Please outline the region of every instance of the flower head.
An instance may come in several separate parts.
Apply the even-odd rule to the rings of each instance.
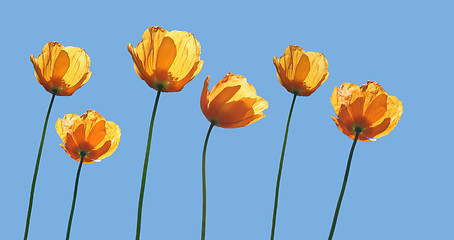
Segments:
[[[182,90],[184,86],[196,76],[201,70],[203,62],[200,58],[201,48],[199,43],[194,36],[190,33],[182,31],[175,31],[169,32],[160,27],[150,27],[143,33],[142,40],[135,48],[130,44],[128,44],[128,50],[133,58],[135,70],[139,77],[144,80],[151,87],[157,90],[161,86],[163,92],[177,92]]]
[[[70,46],[66,47],[57,42],[48,42],[43,48],[42,53],[36,58],[31,54],[30,59],[34,66],[35,72],[35,76],[38,81],[48,92],[61,96],[70,96],[78,89],[88,81],[92,73],[89,71],[90,63],[90,59],[84,50],[80,48]]]
[[[208,88],[210,76],[208,76],[205,81],[201,96],[200,103],[202,111],[206,118],[217,126],[225,128],[234,128],[247,126],[265,117],[263,111],[268,108],[268,102],[261,97],[257,96],[255,88],[251,84],[247,83],[246,78],[240,75],[234,75],[229,72],[225,77],[216,84],[210,93]]]
[[[56,123],[56,129],[58,134],[64,143],[61,146],[71,158],[80,161],[81,156],[84,155],[84,163],[98,162],[103,159],[111,155],[115,151],[119,144],[121,132],[119,126],[113,122],[105,120],[100,114],[93,110],[89,110],[79,117],[77,114],[66,114],[63,119],[58,119]]]
[[[379,84],[373,81],[369,81],[360,87],[358,85],[350,83],[343,83],[339,88],[336,86],[331,97],[331,102],[338,118],[332,117],[340,131],[347,135],[349,138],[354,139],[356,131],[360,131],[358,139],[361,141],[369,141],[389,134],[397,124],[401,117],[403,110],[402,102],[394,96],[390,96]]]
[[[315,52],[306,52],[298,46],[289,45],[284,52],[284,55],[279,58],[275,57],[273,58],[273,62],[276,68],[278,80],[290,93],[299,95],[300,96],[310,96],[320,85],[326,81],[329,75],[328,68],[328,62],[323,54]]]

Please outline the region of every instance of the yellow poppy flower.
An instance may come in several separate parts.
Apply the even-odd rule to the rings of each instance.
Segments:
[[[394,96],[390,96],[379,84],[373,81],[369,81],[360,87],[358,85],[350,83],[343,83],[339,88],[336,86],[331,97],[331,102],[338,118],[332,116],[338,128],[346,135],[353,140],[356,134],[355,129],[358,129],[360,132],[358,140],[363,141],[369,141],[389,134],[397,124],[401,117],[403,110],[402,102]]]
[[[90,59],[84,50],[80,48],[70,46],[66,47],[57,42],[48,42],[43,48],[42,53],[36,58],[31,54],[30,59],[34,66],[35,76],[38,81],[48,92],[61,96],[70,96],[78,89],[88,81],[92,74],[89,70],[90,64]]]
[[[182,90],[184,86],[196,76],[201,70],[203,62],[200,58],[201,48],[199,43],[194,36],[190,33],[182,31],[175,31],[169,32],[160,27],[150,27],[143,33],[142,40],[135,48],[130,44],[128,44],[128,50],[133,58],[135,70],[139,77],[145,81],[149,86],[157,90],[161,86],[163,92],[177,92]]]
[[[119,126],[113,122],[105,120],[100,114],[93,110],[89,110],[79,117],[77,114],[66,114],[63,119],[58,119],[56,123],[56,129],[58,134],[64,143],[61,146],[71,158],[80,161],[81,155],[84,155],[84,163],[98,162],[103,159],[111,155],[115,151],[119,144],[121,132]]]
[[[206,118],[217,126],[225,128],[235,128],[247,126],[265,117],[264,110],[268,108],[268,102],[261,97],[257,96],[255,88],[251,84],[247,83],[246,78],[240,75],[234,75],[229,72],[225,77],[216,84],[210,93],[208,87],[210,77],[207,77],[205,81],[201,96],[200,103],[202,111]]]
[[[286,88],[291,93],[300,96],[310,96],[320,85],[326,81],[329,75],[328,68],[328,62],[323,54],[315,52],[306,52],[298,46],[291,45],[286,48],[284,55],[279,58],[275,57],[273,58],[273,62],[276,68],[278,79],[282,86]]]

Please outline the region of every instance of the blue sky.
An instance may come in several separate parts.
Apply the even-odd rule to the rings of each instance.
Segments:
[[[211,74],[211,87],[229,71],[245,76],[269,104],[265,118],[250,126],[236,129],[214,128],[207,151],[207,239],[228,239],[251,240],[268,239],[270,233],[276,176],[286,120],[292,97],[278,82],[272,60],[274,56],[280,57],[288,45],[295,44],[308,51],[322,52],[329,61],[329,78],[311,97],[297,97],[290,129],[282,179],[275,239],[327,239],[352,140],[339,131],[330,117],[335,114],[329,100],[334,87],[348,81],[360,85],[370,80],[377,81],[390,94],[398,97],[403,103],[403,116],[392,133],[374,142],[358,142],[334,239],[447,239],[451,234],[454,212],[452,138],[452,89],[454,85],[450,71],[453,63],[452,4],[447,1],[382,1],[375,3],[360,1],[294,1],[266,2],[228,1],[221,3],[210,1],[190,2],[140,1],[99,3],[89,1],[67,2],[54,1],[25,3],[10,1],[2,4],[0,24],[2,32],[0,62],[3,84],[0,89],[1,117],[0,218],[0,239],[22,239],[31,181],[44,119],[51,96],[35,79],[29,55],[40,55],[43,46],[50,41],[85,49],[91,59],[92,78],[71,97],[57,97],[51,114],[38,177],[29,239],[64,239],[77,166],[59,145],[61,141],[54,128],[56,120],[70,113],[82,114],[89,109],[94,109],[121,127],[122,135],[119,147],[114,154],[100,162],[83,165],[71,235],[71,239],[134,239],[137,204],[149,122],[156,92],[137,76],[126,46],[140,42],[142,33],[150,26],[192,32],[201,44],[204,68],[181,92],[162,94],[155,123],[142,220],[142,239],[198,239],[200,235],[201,211],[201,155],[204,138],[209,124],[200,110],[199,101],[204,79]]]

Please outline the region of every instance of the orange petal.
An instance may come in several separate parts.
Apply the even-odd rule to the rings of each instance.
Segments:
[[[388,96],[384,94],[381,94],[373,99],[371,103],[369,105],[364,113],[364,115],[372,125],[375,125],[375,122],[381,119],[385,114],[387,110],[387,102]]]
[[[296,67],[295,72],[293,83],[293,87],[303,91],[305,87],[305,82],[307,75],[308,75],[311,68],[310,66],[310,62],[308,56],[304,54],[305,55],[302,55]]]
[[[99,121],[91,128],[86,141],[88,142],[88,144],[94,148],[96,148],[101,141],[105,138],[106,134],[106,129],[105,127],[106,121]]]
[[[254,116],[253,106],[257,100],[253,98],[244,98],[239,101],[229,102],[224,104],[220,106],[216,109],[215,116],[218,120],[220,125],[238,122],[247,118]]]
[[[156,61],[156,77],[158,81],[164,81],[170,78],[171,80],[171,76],[169,76],[169,69],[173,62],[174,62],[177,52],[176,47],[172,38],[168,37],[164,37],[164,38],[158,51]]]
[[[79,146],[86,142],[85,137],[85,126],[86,125],[82,124],[78,126],[77,127],[72,135],[74,140],[76,144],[77,145]],[[84,149],[87,150],[89,149]]]
[[[58,86],[65,87],[65,83],[63,81],[63,77],[66,73],[69,68],[70,64],[70,60],[68,55],[65,51],[61,51],[59,55],[56,59],[54,65],[53,71],[51,79],[51,82],[53,86]]]
[[[228,123],[220,125],[220,127],[229,129],[233,128],[244,127],[252,124],[265,117],[267,115],[263,114],[256,114],[258,115],[254,115],[240,121],[231,123]]]
[[[233,86],[224,88],[223,90],[212,99],[208,107],[211,111],[210,112],[214,114],[216,114],[219,109],[231,99],[232,99],[239,90],[242,87],[237,85],[238,86]]]
[[[102,156],[103,155],[106,153],[107,153],[111,146],[111,141],[107,141],[102,145],[103,146],[99,148],[91,151],[88,157],[88,158],[93,160],[97,159],[99,160],[103,159]]]
[[[348,109],[352,118],[355,122],[360,120],[363,119],[363,111],[364,101],[364,97],[358,97],[354,102],[349,105]]]
[[[390,118],[386,118],[383,122],[376,126],[368,129],[362,134],[365,136],[369,138],[376,138],[377,135],[384,132],[389,126],[390,122]]]
[[[200,102],[201,109],[204,115],[208,118],[207,113],[208,113],[209,95],[210,93],[208,88],[209,84],[210,76],[208,76],[205,80],[201,95]]]

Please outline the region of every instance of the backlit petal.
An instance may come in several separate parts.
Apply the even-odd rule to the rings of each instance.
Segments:
[[[106,131],[105,124],[106,126],[106,121],[98,121],[90,130],[89,132],[86,140],[89,144],[91,146],[94,148],[96,148],[106,136]]]
[[[157,80],[160,81],[167,81],[172,78],[172,74],[168,72],[170,67],[173,63],[175,59],[177,52],[176,47],[171,37],[165,37],[162,42],[160,48],[159,48],[156,60],[156,68],[155,72]]]
[[[33,64],[35,71],[35,76],[40,84],[50,93],[62,96],[70,96],[79,88],[88,81],[91,75],[89,71],[90,63],[90,59],[83,49],[69,46],[68,48],[56,42],[49,42],[44,46],[43,51],[36,59],[32,55],[30,58]]]
[[[298,46],[291,45],[286,48],[283,55],[278,59],[274,56],[273,61],[276,68],[278,79],[282,86],[284,86],[290,93],[299,95],[300,96],[310,96],[320,85],[326,81],[329,75],[328,71],[328,62],[323,54],[314,52],[306,52]]]
[[[169,32],[159,27],[151,27],[142,35],[142,40],[135,49],[131,44],[128,44],[128,49],[134,62],[134,69],[141,79],[145,80],[148,85],[156,90],[159,86],[163,86],[162,92],[177,92],[182,90],[184,86],[196,76],[200,71],[204,63],[200,59],[200,44],[191,33],[180,31],[175,31]]]
[[[102,146],[98,148],[91,151],[89,156],[88,157],[93,160],[100,160],[108,156],[106,154],[109,150],[111,146],[111,142],[109,141],[105,141]]]
[[[254,87],[245,80],[244,76],[236,75],[229,73],[214,86],[211,92],[208,89],[209,78],[206,79],[202,92],[200,103],[202,111],[209,122],[215,121],[216,125],[217,126],[225,128],[234,128],[247,126],[257,121],[265,116],[263,112],[268,106],[267,101],[257,95]]]
[[[59,55],[56,59],[54,65],[53,73],[51,79],[51,83],[53,84],[51,85],[64,87],[66,85],[63,81],[63,77],[66,73],[70,66],[70,60],[68,55],[66,51],[61,51]]]
[[[204,86],[203,87],[201,96],[200,101],[200,106],[202,111],[204,115],[208,118],[207,113],[208,113],[209,95],[210,95],[209,88],[209,84],[210,76],[208,76],[204,82]]]
[[[338,128],[350,138],[354,139],[355,135],[354,128],[358,128],[362,129],[358,139],[361,141],[369,141],[389,134],[397,124],[402,114],[402,103],[396,97],[388,95],[378,83],[369,80],[366,84],[359,87],[355,84],[347,83],[343,83],[340,88],[336,86],[331,97],[331,102],[338,117],[337,119],[333,118]]]
[[[84,159],[84,163],[96,162],[112,154],[118,146],[121,134],[120,129],[115,123],[105,120],[100,114],[93,110],[89,110],[81,116],[74,114],[66,114],[63,119],[58,119],[56,123],[56,129],[64,144],[62,146],[70,157],[79,161],[81,157],[80,153],[84,152],[86,156]]]
[[[226,104],[231,99],[235,96],[241,87],[241,85],[236,85],[238,86],[233,86],[227,87],[225,88],[210,101],[209,108],[214,110],[215,111],[220,109],[222,105]]]

